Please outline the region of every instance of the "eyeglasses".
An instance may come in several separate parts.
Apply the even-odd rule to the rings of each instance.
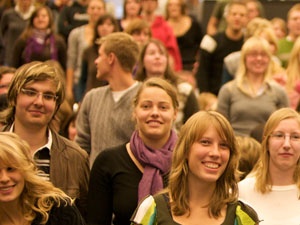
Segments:
[[[300,133],[284,134],[286,133],[280,132],[276,132],[272,134],[269,136],[276,140],[281,141],[283,141],[287,138],[285,137],[289,137],[290,141],[295,142],[300,142]]]
[[[33,90],[22,88],[21,91],[23,94],[30,98],[36,98],[40,96],[38,95],[42,95],[43,99],[43,100],[48,101],[56,101],[58,98],[58,96],[53,94],[51,94],[40,92]]]

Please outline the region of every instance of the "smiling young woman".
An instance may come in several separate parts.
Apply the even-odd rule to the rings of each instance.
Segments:
[[[160,78],[150,78],[141,86],[136,95],[133,102],[133,117],[136,123],[136,129],[131,136],[130,142],[119,146],[102,151],[95,160],[91,171],[88,198],[88,224],[102,224],[129,225],[131,216],[137,206],[138,202],[146,196],[150,194],[155,194],[166,186],[171,164],[171,159],[177,138],[176,132],[172,129],[177,113],[178,105],[177,92],[173,85]]]
[[[250,207],[242,202],[237,200],[237,189],[236,170],[238,162],[238,151],[236,146],[234,133],[228,121],[220,114],[214,111],[200,111],[192,116],[182,127],[173,155],[168,187],[159,194],[146,197],[139,205],[132,217],[132,225],[179,224],[208,224],[213,225],[217,224],[228,225],[236,224],[245,225],[251,225],[258,224],[258,218],[254,210]]]

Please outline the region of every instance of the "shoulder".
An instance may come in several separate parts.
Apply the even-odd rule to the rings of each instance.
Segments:
[[[257,224],[259,223],[259,219],[257,214],[255,210],[252,207],[245,203],[239,200],[237,203],[237,206],[235,211],[236,219],[236,220],[241,222],[241,224],[246,225],[252,225]]]
[[[124,143],[124,144],[109,148],[107,148],[100,152],[96,159],[97,161],[97,159],[102,161],[103,160],[113,160],[117,158],[122,157],[127,154],[126,147],[126,143]]]
[[[239,182],[238,185],[240,193],[246,192],[245,191],[245,190],[249,191],[250,189],[254,189],[255,184],[256,182],[256,178],[252,175],[247,175],[249,176]]]
[[[286,90],[283,88],[285,87],[283,87],[275,81],[273,80],[272,80],[268,82],[268,84],[271,90],[275,91],[276,92],[281,94],[286,95]]]
[[[57,204],[53,206],[49,214],[48,224],[62,224],[79,225],[83,225],[85,224],[83,218],[82,218],[80,213],[76,206],[73,204],[62,202],[59,205]]]
[[[154,199],[152,195],[150,195],[143,200],[141,201],[133,215],[131,219],[132,222],[134,222],[134,224],[154,224],[149,221],[154,221],[156,216],[156,204]]]
[[[88,91],[84,97],[83,102],[86,101],[92,101],[94,99],[98,99],[99,97],[104,95],[105,93],[110,92],[109,85],[105,86],[104,86],[96,88],[91,89],[89,92]]]
[[[66,151],[67,154],[71,156],[78,156],[83,158],[87,158],[88,156],[87,152],[82,149],[78,144],[73,141],[69,140],[66,138],[52,131],[53,139],[53,143],[52,145],[54,149],[58,149],[61,151]]]

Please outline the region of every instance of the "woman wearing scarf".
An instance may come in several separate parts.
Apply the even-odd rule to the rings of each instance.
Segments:
[[[46,6],[41,6],[35,10],[30,18],[28,25],[21,35],[17,40],[14,46],[13,51],[12,62],[13,66],[17,68],[26,63],[38,60],[39,61],[54,60],[58,61],[64,70],[66,67],[66,53],[67,49],[63,38],[54,32],[54,24],[52,14],[50,9]]]
[[[88,224],[115,225],[129,225],[131,216],[138,204],[138,202],[147,196],[154,194],[163,189],[167,184],[167,176],[170,170],[172,153],[177,139],[177,135],[173,129],[173,123],[176,118],[178,105],[176,90],[170,83],[160,78],[150,78],[140,88],[134,100],[134,104],[133,117],[136,122],[136,131],[132,134],[130,142],[110,149],[105,150],[99,154],[94,163],[91,171],[88,198]]]

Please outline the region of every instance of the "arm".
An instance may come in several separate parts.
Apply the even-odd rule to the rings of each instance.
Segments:
[[[91,134],[89,120],[90,103],[91,99],[92,96],[88,95],[87,94],[83,100],[78,113],[76,122],[77,134],[75,140],[80,146],[83,150],[84,149],[89,155],[91,151]]]
[[[211,67],[212,67],[212,61],[213,54],[217,46],[217,44],[215,40],[210,36],[209,35],[205,35],[202,40],[200,45],[199,58],[199,64],[198,70],[196,74],[197,85],[201,92],[210,92],[212,91],[209,84]]]
[[[213,16],[211,16],[208,22],[207,27],[206,33],[210,35],[215,35],[217,32],[217,28],[219,23],[219,19]]]
[[[68,19],[68,15],[67,15],[69,7],[67,6],[62,9],[63,10],[59,13],[58,20],[58,31],[66,40],[68,36],[73,27],[71,25]]]
[[[80,94],[81,98],[84,96],[86,90],[86,86],[88,73],[88,64],[86,56],[87,52],[86,49],[83,53],[81,68],[81,75],[79,80],[78,87]],[[81,101],[83,99],[79,100]]]
[[[90,172],[89,163],[89,159],[88,155],[84,150],[83,153],[84,153],[81,158],[80,156],[80,160],[77,164],[77,172],[79,179],[80,184],[79,185],[80,189],[80,193],[79,200],[78,198],[76,204],[83,218],[87,219],[87,209],[88,189]]]
[[[182,69],[182,61],[180,51],[178,46],[176,37],[175,36],[171,27],[169,26],[167,26],[165,32],[168,33],[168,36],[166,44],[165,43],[168,52],[173,59],[174,61],[174,67],[175,71],[181,71]]]
[[[223,115],[230,121],[230,113],[231,101],[230,103],[231,95],[231,91],[229,89],[230,87],[228,83],[224,85],[223,85],[220,90],[218,97],[217,111]]]
[[[66,206],[64,202],[61,202],[60,206],[53,206],[49,214],[49,218],[47,224],[59,224],[78,225],[85,225],[84,219],[81,216],[79,211],[75,205],[68,203]],[[38,223],[33,223],[36,224]]]
[[[64,70],[65,72],[66,70],[66,66],[67,56],[66,51],[67,53],[67,48],[66,44],[61,36],[57,36],[56,39],[57,37],[57,46],[58,60],[60,64]]]
[[[110,169],[109,165],[110,163],[106,156],[106,152],[101,152],[98,156],[94,162],[91,172],[90,177],[88,199],[88,224],[93,224],[110,225],[112,224],[113,204],[113,195],[112,178],[110,173]]]
[[[66,93],[69,98],[73,99],[73,90],[74,76],[74,72],[76,67],[77,61],[76,61],[78,54],[78,49],[77,38],[79,34],[77,33],[78,29],[73,29],[75,30],[72,30],[68,38],[67,58],[67,63],[66,68],[67,66],[66,75]]]
[[[11,66],[12,66],[16,68],[20,67],[22,64],[22,54],[26,46],[26,40],[24,40],[20,38],[18,38],[15,43],[13,50]]]

